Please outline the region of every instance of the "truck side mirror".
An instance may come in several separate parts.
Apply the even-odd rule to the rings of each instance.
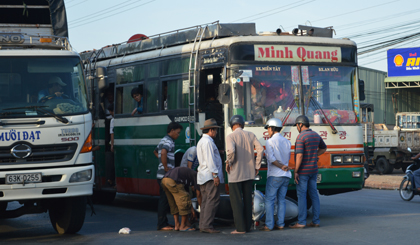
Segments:
[[[99,91],[102,91],[108,88],[109,85],[107,77],[107,68],[105,67],[97,67],[96,72],[96,76],[98,80],[97,81],[97,86]]]
[[[231,96],[231,92],[230,85],[226,83],[224,84],[220,84],[219,87],[218,95],[218,99],[221,104],[228,104],[230,102]]]
[[[359,78],[359,100],[365,100],[365,87],[364,80],[360,80]]]

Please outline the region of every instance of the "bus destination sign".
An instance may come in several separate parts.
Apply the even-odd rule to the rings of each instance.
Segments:
[[[342,61],[341,56],[341,47],[308,46],[287,45],[254,45],[255,59],[257,61],[283,61],[306,62],[330,62],[337,63]]]

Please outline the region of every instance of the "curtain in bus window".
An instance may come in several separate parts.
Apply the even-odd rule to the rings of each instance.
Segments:
[[[149,113],[158,111],[158,99],[159,91],[158,93],[159,83],[156,81],[150,81],[146,84],[146,88],[147,94],[146,93],[147,105],[147,112]]]
[[[145,77],[145,65],[138,65],[134,67],[133,74],[133,82],[138,81],[140,81],[144,79]]]
[[[159,76],[159,64],[160,63],[157,62],[149,64],[149,76],[147,77],[151,78],[154,78]]]
[[[168,81],[167,84],[168,88],[167,89],[167,109],[169,110],[173,110],[178,108],[178,97],[179,93],[178,86],[178,80],[171,80],[173,81]]]

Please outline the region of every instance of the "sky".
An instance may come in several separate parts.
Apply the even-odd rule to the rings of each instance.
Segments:
[[[301,0],[294,1],[290,0],[214,0],[210,1],[196,0],[65,0],[69,30],[70,42],[75,50],[79,52],[95,49],[99,49],[104,46],[126,42],[133,34],[142,34],[149,36],[157,34],[218,21],[222,23],[256,23],[257,32],[268,31],[275,31],[278,27],[285,31],[291,31],[299,25],[306,25],[318,27],[328,27],[332,26],[335,31],[334,38],[349,38],[358,44],[358,52],[359,66],[367,67],[387,72],[387,62],[386,51],[391,48],[420,47],[420,6],[417,0]]]

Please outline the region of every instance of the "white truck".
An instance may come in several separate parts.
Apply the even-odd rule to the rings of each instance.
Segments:
[[[0,12],[2,19],[0,26],[0,218],[14,218],[26,214],[48,212],[53,227],[60,235],[78,232],[83,225],[86,211],[87,196],[92,195],[94,170],[92,162],[92,116],[88,109],[88,96],[82,64],[78,53],[73,51],[68,41],[66,14],[63,0],[50,0],[46,1],[26,1],[21,5],[11,5],[10,1],[0,2]],[[10,201],[15,203],[7,208]]]
[[[398,169],[402,168],[403,172],[412,163],[411,156],[420,152],[420,112],[400,112],[396,114],[396,125],[392,128],[384,124],[372,124],[366,123],[365,137],[368,148],[369,156],[368,158],[370,167],[376,167],[376,168],[380,174],[389,174],[393,172],[393,169]],[[411,152],[406,149],[411,148]]]

